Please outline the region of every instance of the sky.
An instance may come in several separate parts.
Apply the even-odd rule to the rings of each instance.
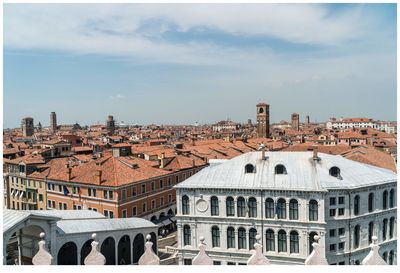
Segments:
[[[4,49],[3,128],[19,127],[22,117],[32,116],[36,125],[40,121],[43,126],[48,126],[50,112],[56,111],[58,124],[71,124],[77,122],[83,125],[104,123],[109,113],[119,122],[130,124],[178,124],[211,123],[229,118],[239,122],[256,119],[256,103],[263,102],[270,104],[271,123],[289,119],[292,112],[300,113],[300,122],[309,114],[311,121],[325,121],[332,117],[367,117],[383,120],[396,120],[396,4],[4,4]]]

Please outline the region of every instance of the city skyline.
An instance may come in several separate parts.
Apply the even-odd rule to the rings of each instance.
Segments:
[[[299,113],[302,122],[308,114],[312,120],[324,121],[331,117],[366,117],[383,120],[396,120],[396,4],[322,4],[274,5],[270,4],[250,5],[180,5],[73,5],[5,4],[4,10],[4,128],[18,128],[23,116],[31,116],[43,125],[49,125],[49,112],[56,111],[59,124],[78,123],[87,125],[105,122],[107,115],[112,114],[117,121],[133,124],[177,124],[212,123],[229,117],[235,121],[244,122],[249,118],[255,121],[254,105],[261,101],[271,105],[271,122],[289,121],[291,112]],[[61,13],[66,20],[59,20]]]

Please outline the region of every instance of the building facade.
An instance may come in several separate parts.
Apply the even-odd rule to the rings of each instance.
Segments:
[[[51,112],[50,115],[50,128],[52,133],[55,133],[57,130],[57,123],[56,114],[55,112]]]
[[[177,186],[178,228],[178,256],[180,264],[189,264],[198,251],[197,247],[200,236],[204,236],[207,243],[207,251],[216,264],[245,264],[250,255],[249,251],[254,247],[256,233],[261,235],[264,253],[273,264],[304,264],[305,259],[312,251],[313,238],[316,234],[322,238],[320,242],[324,249],[329,264],[359,264],[370,250],[369,244],[373,235],[378,236],[381,256],[391,264],[396,264],[397,235],[396,230],[397,204],[396,199],[397,179],[396,174],[391,171],[352,161],[338,156],[319,154],[315,151],[311,152],[254,152],[245,154],[217,165],[210,166]]]

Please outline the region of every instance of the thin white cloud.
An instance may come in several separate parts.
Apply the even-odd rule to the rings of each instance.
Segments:
[[[121,94],[117,94],[115,95],[111,95],[109,98],[112,100],[125,99],[126,97],[126,96]]]

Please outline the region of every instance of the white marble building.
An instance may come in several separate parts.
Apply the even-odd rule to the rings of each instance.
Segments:
[[[396,230],[396,197],[397,179],[396,174],[388,170],[352,161],[339,156],[318,153],[314,152],[251,152],[226,161],[219,161],[174,187],[177,189],[178,256],[180,264],[189,264],[198,251],[199,237],[204,235],[207,246],[207,252],[216,264],[244,264],[250,256],[249,250],[253,247],[256,234],[261,234],[264,253],[273,264],[303,264],[312,249],[313,235],[319,235],[329,264],[359,264],[369,251],[369,240],[373,235],[377,235],[381,254],[389,263],[396,264],[397,235]]]

